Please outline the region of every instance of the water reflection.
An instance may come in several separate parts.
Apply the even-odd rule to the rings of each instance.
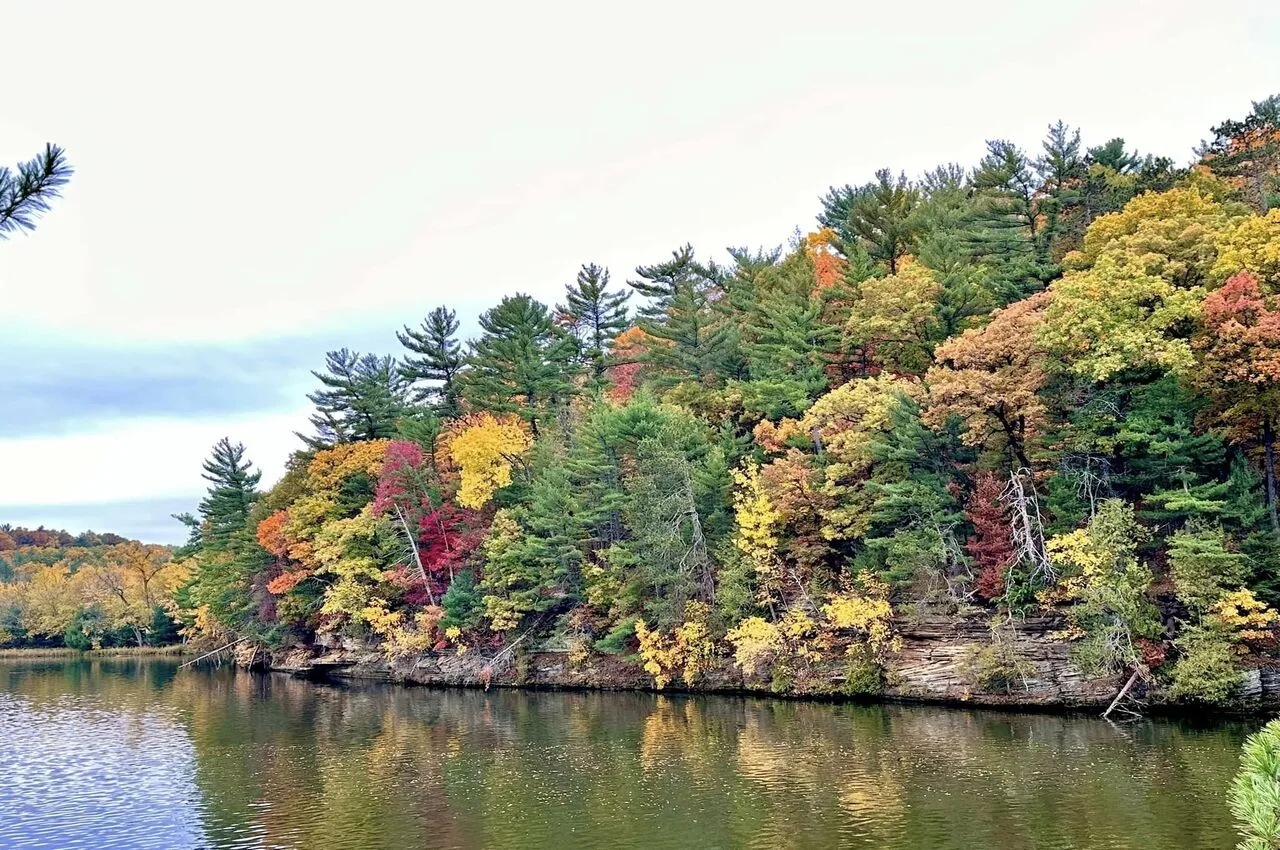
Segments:
[[[624,694],[429,691],[380,686],[340,687],[226,670],[178,673],[172,661],[0,662],[0,845],[7,847],[412,848],[669,847],[1062,849],[1221,848],[1235,844],[1223,795],[1249,724],[1222,724],[1204,730],[1156,720],[1120,728],[1094,719],[740,699]]]

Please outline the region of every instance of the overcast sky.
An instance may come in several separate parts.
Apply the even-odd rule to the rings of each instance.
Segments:
[[[619,280],[689,240],[703,253],[784,242],[796,227],[808,230],[828,185],[865,181],[882,165],[915,173],[944,161],[976,163],[986,138],[1004,137],[1033,148],[1054,119],[1082,127],[1089,145],[1122,135],[1134,147],[1187,162],[1210,126],[1280,89],[1280,2],[1241,0],[1211,9],[1190,0],[1089,0],[1063,4],[903,0],[793,4],[756,14],[749,3],[647,2],[610,13],[610,3],[84,3],[1,2],[8,83],[0,113],[0,163],[29,158],[49,140],[64,146],[77,171],[64,197],[34,232],[0,243],[0,521],[123,533],[165,543],[184,537],[169,513],[194,507],[203,488],[199,467],[211,444],[224,433],[244,442],[269,481],[278,475],[306,417],[305,393],[328,348],[394,351],[394,330],[443,302],[457,308],[466,325],[504,294],[522,290],[553,302],[583,262],[605,263]]]

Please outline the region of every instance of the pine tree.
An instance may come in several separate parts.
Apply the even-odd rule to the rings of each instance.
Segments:
[[[42,154],[18,165],[16,172],[6,167],[0,167],[0,239],[6,239],[14,232],[35,229],[35,219],[48,210],[50,200],[60,196],[61,189],[69,180],[74,170],[66,160],[63,148],[48,143]]]
[[[529,422],[534,434],[538,434],[539,424],[554,406],[564,403],[573,392],[572,377],[576,370],[573,363],[574,343],[555,323],[546,305],[524,294],[507,297],[479,318],[484,335],[472,343],[466,370],[459,378],[462,396],[474,407],[497,413],[517,413]]]
[[[226,436],[214,444],[210,457],[204,462],[202,477],[212,485],[198,507],[205,543],[215,547],[227,545],[231,538],[245,529],[251,509],[259,494],[256,488],[261,478],[261,472],[253,469],[251,462],[245,458],[245,446],[239,443],[234,444]]]
[[[1069,249],[1077,246],[1085,228],[1078,209],[1081,196],[1081,187],[1086,167],[1081,148],[1080,132],[1059,121],[1049,127],[1047,136],[1042,144],[1043,154],[1035,161],[1035,170],[1041,186],[1035,209],[1044,222],[1040,238],[1041,245],[1053,255],[1060,257]]]
[[[175,599],[188,619],[197,611],[202,611],[222,627],[240,636],[262,636],[262,630],[270,626],[256,618],[260,600],[253,581],[271,566],[272,558],[255,540],[257,504],[262,495],[257,489],[261,476],[246,457],[244,445],[223,438],[214,445],[210,457],[203,463],[203,476],[210,485],[198,508],[199,521],[187,514],[174,515],[192,529],[192,539],[179,553],[194,558],[197,567],[188,581],[175,592]]]
[[[846,244],[860,244],[874,261],[882,264],[889,274],[896,273],[899,259],[912,251],[919,234],[919,222],[914,213],[920,199],[920,192],[901,173],[895,178],[888,168],[876,171],[876,180],[861,187],[833,187],[823,199],[823,212],[819,217],[820,223],[835,230]]]
[[[401,344],[418,356],[406,357],[400,367],[401,375],[412,385],[412,397],[415,402],[430,402],[439,415],[445,418],[455,418],[460,415],[459,399],[456,382],[464,361],[460,343],[456,337],[459,326],[455,311],[441,306],[431,311],[418,329],[412,329],[407,326],[397,336]],[[426,386],[415,386],[420,381],[432,382]]]
[[[1280,204],[1280,95],[1274,95],[1253,104],[1251,113],[1243,121],[1229,120],[1213,128],[1214,139],[1202,144],[1199,153],[1212,171],[1238,184],[1242,197],[1263,214]]]
[[[1041,245],[1037,199],[1040,188],[1040,180],[1026,154],[1010,141],[995,140],[987,142],[988,152],[973,173],[972,182],[976,194],[972,220],[968,232],[969,249],[976,260],[989,266],[994,289],[1000,293],[1002,305],[1040,289],[1057,271],[1047,262],[1047,253]]]
[[[778,402],[795,395],[805,400],[800,406],[782,405],[793,409],[764,410],[770,419],[781,415],[796,416],[828,386],[827,366],[838,357],[841,343],[839,328],[827,322],[828,305],[822,293],[818,292],[812,263],[802,251],[796,250],[780,264],[768,266],[753,284],[748,309],[742,312],[738,321],[744,325],[744,347],[752,381],[758,384],[760,393]]]
[[[603,385],[610,362],[611,341],[630,326],[626,302],[630,296],[629,292],[608,289],[610,278],[608,270],[593,264],[586,264],[578,273],[575,283],[566,286],[566,304],[556,306],[556,312],[577,342],[581,364],[588,370],[592,387],[597,388]]]
[[[659,383],[677,383],[686,380],[711,384],[725,377],[738,376],[727,366],[734,361],[735,326],[712,308],[723,292],[720,283],[723,272],[713,263],[704,265],[696,261],[692,247],[687,245],[673,252],[671,260],[650,266],[640,266],[635,270],[641,279],[628,282],[632,288],[651,301],[639,309],[639,327],[660,342],[649,349],[648,362],[655,372],[660,373]]]
[[[364,355],[344,348],[326,353],[326,372],[311,372],[325,388],[309,394],[307,398],[316,406],[316,413],[309,418],[316,430],[316,437],[299,436],[312,448],[324,448],[343,443],[396,437],[396,424],[407,408],[406,392],[407,384],[395,359],[390,356]]]

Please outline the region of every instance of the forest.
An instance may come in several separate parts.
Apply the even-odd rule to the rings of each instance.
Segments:
[[[142,543],[110,533],[85,532],[74,536],[62,530],[30,529],[0,523],[0,647],[96,649],[111,646],[151,646],[175,643],[181,638],[174,594],[188,578],[188,565],[173,558],[173,547]]]
[[[583,264],[556,305],[513,293],[479,317],[479,336],[462,341],[457,313],[445,304],[397,332],[403,350],[390,354],[332,351],[315,374],[314,413],[283,478],[265,490],[244,445],[224,438],[203,465],[209,493],[186,522],[191,540],[173,554],[165,594],[146,600],[180,625],[184,639],[281,648],[336,634],[377,643],[390,659],[446,652],[499,659],[529,633],[567,647],[572,663],[607,654],[642,665],[656,687],[696,687],[707,670],[732,663],[781,691],[810,692],[810,670],[839,661],[845,694],[880,693],[904,623],[925,615],[986,616],[992,642],[972,663],[978,687],[1017,681],[1023,663],[1008,637],[1027,616],[1051,616],[1085,676],[1142,674],[1185,702],[1227,702],[1245,667],[1271,664],[1280,631],[1280,540],[1275,459],[1280,393],[1280,95],[1212,128],[1189,164],[1131,149],[1122,138],[1086,147],[1080,130],[1055,122],[1036,151],[994,139],[977,165],[945,164],[917,177],[880,169],[868,183],[834,186],[817,201],[815,223],[776,248],[732,248],[716,259],[685,245],[618,282],[605,267]],[[31,571],[0,591],[37,598]],[[111,604],[142,644],[151,625]],[[61,581],[75,585],[80,571],[65,562]]]

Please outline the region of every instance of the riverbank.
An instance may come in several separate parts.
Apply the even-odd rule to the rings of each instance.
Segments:
[[[982,616],[926,617],[900,626],[901,647],[891,657],[879,690],[851,689],[844,659],[819,660],[783,677],[747,674],[727,657],[708,667],[694,683],[668,685],[667,691],[820,698],[850,698],[926,704],[1063,711],[1104,711],[1125,686],[1128,677],[1122,674],[1088,678],[1071,660],[1072,643],[1059,638],[1063,623],[1054,617],[1024,619],[1005,632],[1002,659],[1017,659],[1011,663],[991,660],[992,635],[989,620]],[[430,652],[389,660],[379,646],[343,638],[271,654],[269,668],[305,677],[373,680],[424,686],[618,690],[657,690],[637,657],[576,652],[546,636],[497,665],[490,665],[491,652]],[[1214,709],[1250,713],[1280,710],[1280,671],[1254,658],[1242,674],[1229,703]],[[1204,706],[1176,702],[1158,676],[1135,683],[1129,692],[1149,710],[1165,712],[1204,712]]]
[[[0,649],[0,659],[72,658],[89,657],[144,657],[165,656],[177,657],[195,654],[192,649],[183,645],[152,647],[114,647],[91,650],[78,650],[66,648],[45,648],[33,647]]]

